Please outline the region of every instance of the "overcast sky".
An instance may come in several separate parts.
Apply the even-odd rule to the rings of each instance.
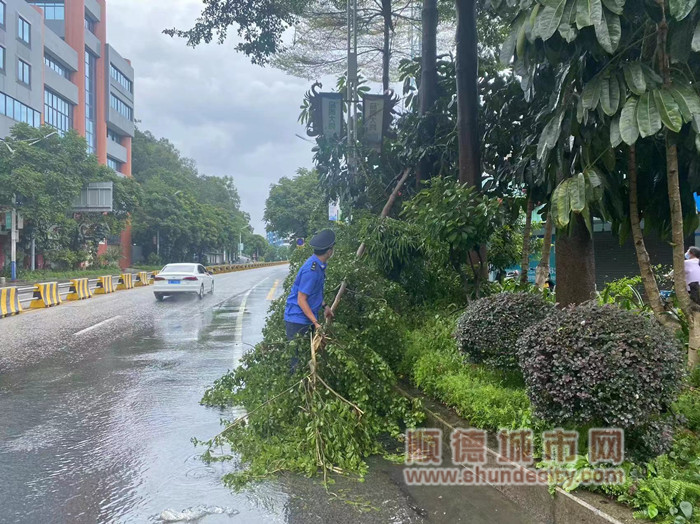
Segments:
[[[186,46],[184,41],[163,35],[161,29],[173,27],[189,28],[200,11],[202,0],[107,0],[108,40],[123,56],[131,60],[135,70],[135,117],[141,130],[149,130],[158,137],[166,137],[186,156],[195,160],[202,174],[233,176],[241,197],[243,210],[251,214],[251,222],[257,233],[264,234],[263,211],[270,185],[283,176],[292,176],[298,167],[312,167],[311,145],[295,135],[305,136],[304,129],[297,122],[302,97],[311,84],[269,67],[252,66],[246,57],[233,51],[233,42],[222,45],[214,43],[193,49]]]

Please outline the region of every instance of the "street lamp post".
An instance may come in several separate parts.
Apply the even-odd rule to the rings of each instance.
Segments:
[[[17,280],[17,262],[16,264],[17,252],[16,245],[18,240],[17,217],[17,213],[13,203],[13,207],[11,211],[11,281],[14,282]]]

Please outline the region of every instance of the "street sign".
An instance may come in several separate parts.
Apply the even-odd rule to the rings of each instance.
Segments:
[[[296,243],[298,247],[299,246],[300,247],[304,245],[304,240],[303,238],[299,238]]]

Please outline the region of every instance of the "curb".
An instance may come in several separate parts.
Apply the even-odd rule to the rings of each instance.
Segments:
[[[587,497],[591,502],[557,487],[555,496],[550,495],[548,488],[543,486],[495,485],[488,483],[491,487],[502,493],[506,498],[519,505],[528,516],[546,524],[626,524],[644,522],[632,519],[632,511],[625,507],[602,497]],[[450,434],[454,429],[471,427],[469,423],[457,415],[450,409],[439,404],[412,387],[403,384],[395,386],[398,392],[407,398],[420,400],[426,415],[427,426],[441,429],[443,436],[443,449],[450,449]],[[503,458],[494,448],[495,436],[489,432],[489,444],[487,448],[488,464],[500,467],[504,466]],[[619,515],[614,516],[593,504],[608,505]],[[523,469],[528,469],[518,464],[506,461],[505,466]]]

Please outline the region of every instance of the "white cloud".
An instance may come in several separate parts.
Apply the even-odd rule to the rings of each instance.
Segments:
[[[269,186],[283,176],[292,176],[298,167],[310,167],[312,162],[311,145],[294,135],[304,135],[304,128],[297,123],[300,103],[309,83],[271,68],[262,68],[251,64],[246,57],[234,51],[234,41],[221,45],[213,43],[192,49],[182,40],[163,35],[161,30],[172,27],[189,28],[203,6],[201,0],[109,0],[107,7],[108,40],[122,55],[131,60],[135,70],[135,117],[141,121],[138,127],[169,139],[186,156],[195,159],[201,172],[211,175],[233,175],[240,193],[243,209],[251,214],[251,222],[257,233],[265,233],[262,218]]]

